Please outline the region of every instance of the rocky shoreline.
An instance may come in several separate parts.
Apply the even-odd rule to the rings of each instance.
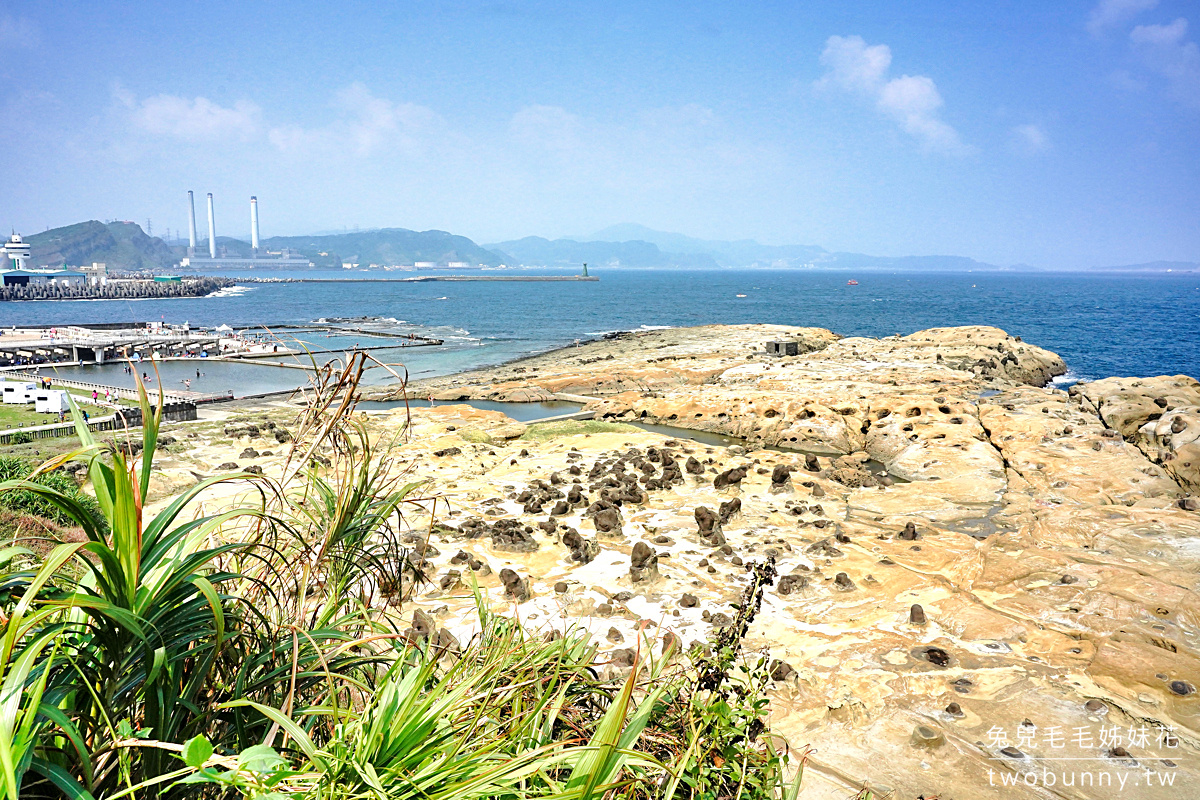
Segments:
[[[463,404],[365,414],[372,435],[388,442],[408,426],[409,439],[390,451],[441,494],[433,519],[414,520],[409,542],[422,556],[432,584],[396,587],[396,601],[461,641],[470,636],[474,581],[497,608],[508,607],[533,629],[585,626],[606,650],[600,670],[626,670],[636,651],[707,642],[733,616],[751,564],[772,560],[779,574],[745,642],[773,661],[772,729],[795,747],[815,747],[801,798],[845,798],[866,787],[882,798],[1176,798],[1195,795],[1200,778],[1200,384],[1188,377],[1116,378],[1056,390],[1049,381],[1067,370],[1059,356],[991,327],[944,328],[884,339],[844,338],[820,329],[741,324],[633,333],[407,387],[410,397],[520,401],[578,398],[595,420],[526,424]],[[277,427],[233,419],[177,428],[182,445],[161,459],[155,494],[161,498],[218,469],[278,470]],[[746,445],[725,447],[647,432],[634,421],[739,437]],[[1060,773],[1054,792],[1021,783],[1023,774]],[[800,355],[767,356],[768,340],[795,341]]]

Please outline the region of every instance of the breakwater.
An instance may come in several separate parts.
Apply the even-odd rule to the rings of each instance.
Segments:
[[[221,289],[236,285],[236,280],[220,277],[197,277],[174,282],[147,280],[111,280],[103,284],[66,285],[55,283],[42,283],[0,286],[0,301],[75,300],[148,299],[190,298],[203,297]]]
[[[478,275],[445,275],[443,276],[419,276],[403,278],[335,278],[331,277],[311,278],[259,278],[241,279],[239,283],[414,283],[437,282],[598,282],[600,278],[593,276],[571,275],[567,276],[557,275],[510,276]]]

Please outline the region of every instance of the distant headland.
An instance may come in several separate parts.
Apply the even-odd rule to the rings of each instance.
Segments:
[[[258,248],[238,238],[216,236],[212,249],[220,260],[253,260],[261,253],[288,253],[294,257],[278,261],[281,269],[381,269],[400,266],[417,268],[540,267],[567,267],[577,270],[584,261],[594,268],[639,268],[690,269],[750,268],[973,272],[977,271],[1049,271],[1026,265],[995,265],[964,256],[941,255],[882,256],[830,251],[815,245],[766,245],[753,240],[724,241],[699,239],[625,223],[584,236],[551,240],[535,236],[481,245],[464,236],[438,230],[415,231],[403,228],[385,228],[303,236],[278,236],[261,239]],[[104,261],[110,270],[179,270],[189,257],[188,238],[150,236],[137,222],[90,220],[26,236],[31,264],[38,267],[78,266]],[[1095,266],[1085,272],[1180,273],[1200,272],[1200,262],[1150,261],[1137,264]],[[204,271],[201,257],[191,267]],[[253,270],[265,271],[256,261]]]

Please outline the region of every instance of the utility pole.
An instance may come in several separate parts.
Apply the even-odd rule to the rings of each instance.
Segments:
[[[148,236],[152,236],[153,233],[152,228],[151,220],[148,218],[146,222],[146,232]]]

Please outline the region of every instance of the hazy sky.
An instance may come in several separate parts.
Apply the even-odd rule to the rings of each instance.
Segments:
[[[216,194],[218,234],[248,235],[248,196],[258,195],[264,236],[360,227],[439,228],[487,242],[523,236],[584,234],[624,221],[710,238],[755,238],[767,243],[802,243],[882,255],[960,254],[998,263],[1074,267],[1200,257],[1200,3],[1171,0],[968,2],[605,3],[93,2],[0,3],[0,176],[0,223],[28,233],[89,218],[152,220],[155,234],[186,229],[186,190]]]

